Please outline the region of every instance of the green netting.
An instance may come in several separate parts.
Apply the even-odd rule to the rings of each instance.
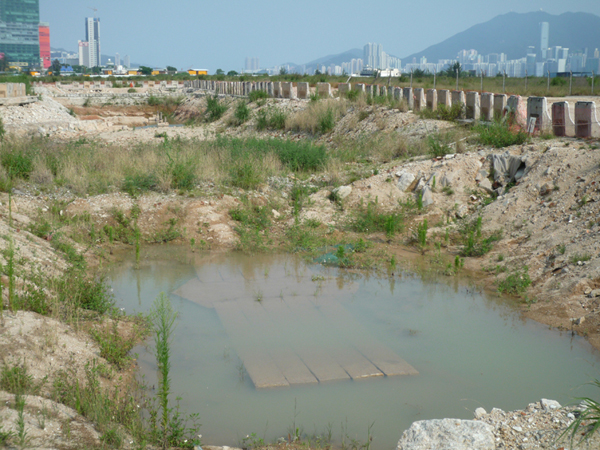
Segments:
[[[354,251],[354,245],[350,244],[346,244],[344,245],[338,245],[331,247],[327,247],[320,250],[323,251],[334,249],[315,258],[314,258],[313,262],[324,265],[333,266],[340,266],[339,247],[344,247],[344,252],[345,258]]]

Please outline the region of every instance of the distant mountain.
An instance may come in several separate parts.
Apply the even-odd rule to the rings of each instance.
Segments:
[[[506,53],[508,59],[516,59],[526,57],[528,46],[535,46],[537,55],[540,55],[540,22],[548,22],[550,27],[549,40],[549,47],[559,46],[568,48],[572,51],[588,49],[588,55],[593,56],[594,48],[600,48],[600,17],[589,13],[566,13],[559,15],[553,15],[541,11],[528,13],[510,13],[498,16],[487,22],[476,25],[420,52],[402,58],[402,65],[411,63],[414,57],[418,61],[420,57],[425,56],[429,62],[436,62],[440,59],[454,59],[461,49],[475,49],[479,54],[486,55],[492,53]]]
[[[325,56],[309,62],[305,64],[306,68],[314,69],[318,66],[324,66],[328,67],[333,64],[340,65],[345,62],[349,62],[353,59],[363,58],[363,50],[355,48],[338,54],[330,55]]]

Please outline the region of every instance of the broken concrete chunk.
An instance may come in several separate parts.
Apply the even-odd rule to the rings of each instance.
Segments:
[[[541,405],[543,409],[547,411],[551,410],[560,409],[561,407],[560,403],[554,400],[551,400],[542,398],[541,401]]]
[[[442,176],[439,181],[439,185],[442,187],[451,187],[453,184],[455,180],[456,176],[454,172],[447,172],[446,174],[442,175]]]
[[[463,204],[457,208],[456,214],[455,214],[457,218],[461,219],[466,217],[469,213],[469,210],[467,205]]]
[[[429,186],[425,186],[421,191],[421,195],[423,207],[426,207],[434,203],[433,197],[433,193],[430,187]]]
[[[340,186],[342,187],[335,188],[332,192],[338,199],[342,200],[349,196],[352,191],[352,187],[350,186]]]
[[[414,422],[409,429],[405,431],[397,446],[397,450],[422,450],[431,449],[466,450],[495,450],[495,440],[492,426],[480,421],[452,419],[434,419]]]
[[[476,176],[475,180],[478,182],[482,181],[483,179],[488,178],[489,174],[487,170],[483,169],[482,169],[480,170],[479,170]]]
[[[408,172],[400,172],[396,174],[399,178],[397,186],[400,191],[405,192],[413,183],[416,177],[412,173]]]
[[[493,194],[494,192],[492,185],[489,179],[487,178],[485,178],[479,183],[479,187],[483,189],[488,192],[488,193]]]
[[[588,294],[590,298],[593,298],[600,297],[600,289],[594,289]]]

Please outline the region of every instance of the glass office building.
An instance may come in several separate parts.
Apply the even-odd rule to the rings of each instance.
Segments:
[[[0,53],[4,53],[7,57],[11,65],[18,65],[24,67],[40,67],[39,18],[39,0],[0,0]]]

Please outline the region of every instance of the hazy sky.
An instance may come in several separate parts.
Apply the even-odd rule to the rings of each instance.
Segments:
[[[567,12],[588,12],[600,16],[600,0],[429,0],[425,1],[387,0],[356,1],[348,0],[256,0],[252,1],[234,0],[40,0],[40,20],[51,23],[51,47],[77,51],[77,41],[85,39],[84,18],[95,13],[89,8],[94,6],[101,21],[101,53],[114,56],[117,51],[123,56],[129,53],[132,62],[159,67],[170,65],[185,69],[191,67],[208,69],[212,74],[218,68],[241,71],[246,57],[259,57],[261,69],[288,62],[302,64],[320,57],[362,47],[368,42],[380,42],[387,53],[402,57],[424,49],[472,26],[509,12],[529,12],[542,9],[552,14]]]

